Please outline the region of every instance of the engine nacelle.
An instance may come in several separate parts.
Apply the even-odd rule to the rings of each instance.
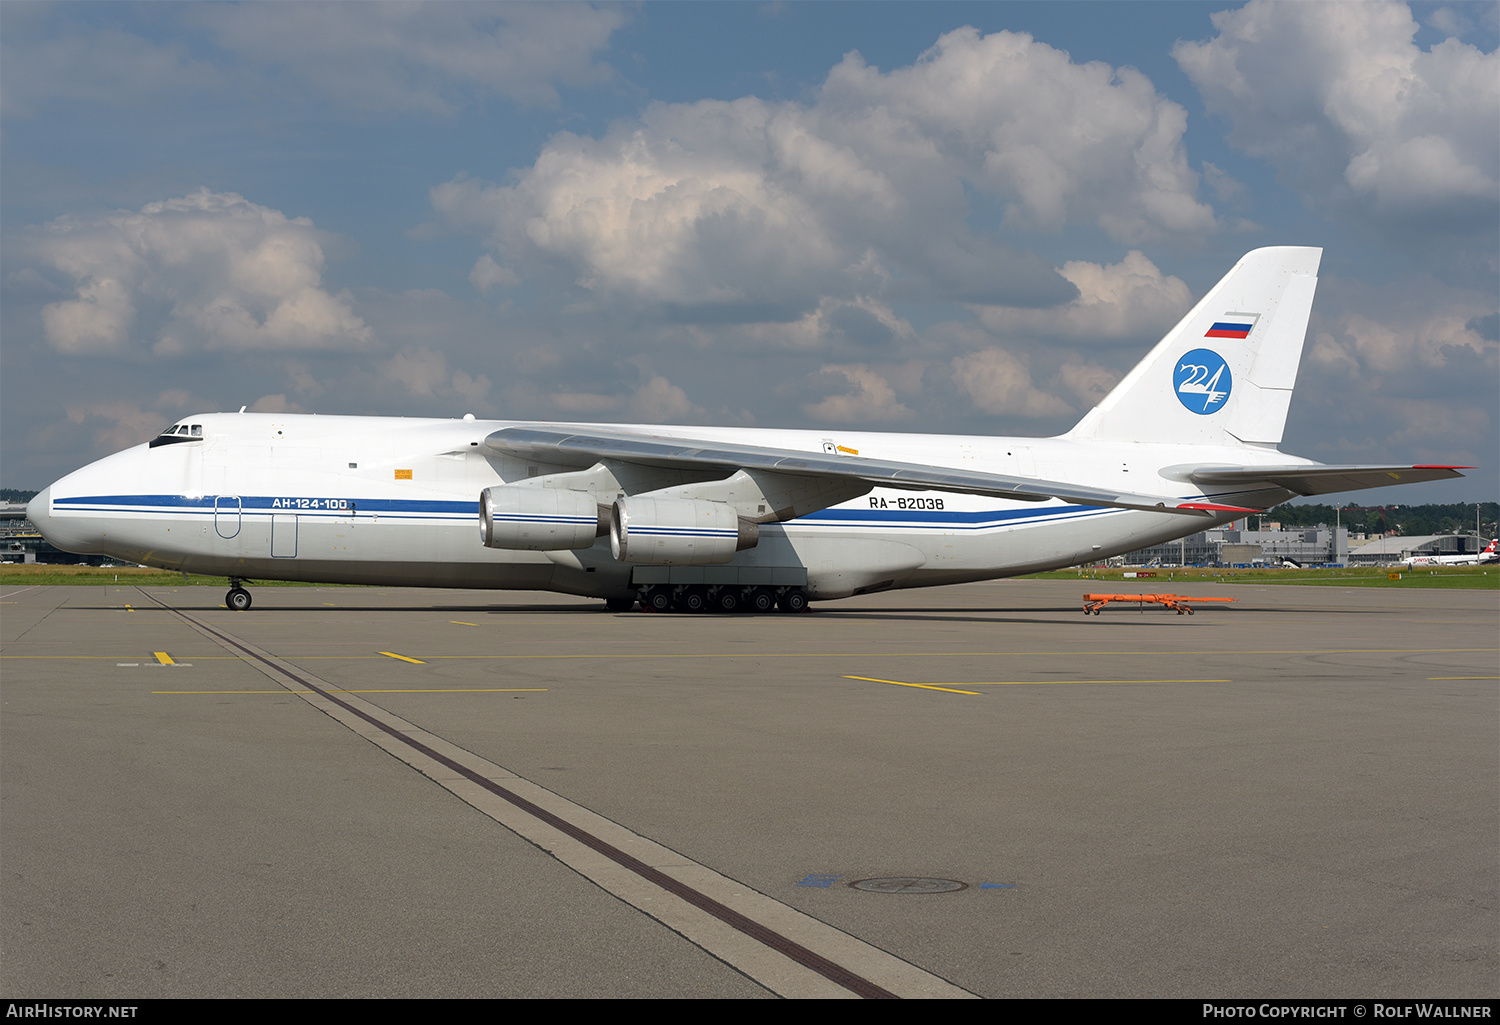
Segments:
[[[700,500],[627,497],[614,502],[610,526],[611,550],[615,559],[622,562],[646,565],[701,565],[730,562],[737,551],[754,547],[759,541],[759,525],[738,515],[733,507],[724,503]]]
[[[539,551],[589,548],[607,529],[608,520],[591,492],[528,486],[501,485],[485,489],[480,496],[481,539],[485,546],[500,549]]]

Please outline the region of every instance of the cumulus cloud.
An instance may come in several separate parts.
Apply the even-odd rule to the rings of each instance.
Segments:
[[[915,414],[898,400],[895,391],[885,377],[867,365],[824,365],[818,376],[826,380],[836,381],[841,377],[844,390],[827,396],[818,402],[804,405],[803,410],[806,415],[816,420],[833,423],[852,424],[888,422],[906,420]]]
[[[47,341],[59,352],[70,355],[127,354],[149,346],[157,355],[170,356],[198,350],[287,350],[362,349],[373,342],[372,332],[353,311],[348,294],[332,295],[320,285],[325,260],[319,234],[307,218],[292,218],[231,193],[212,193],[204,189],[190,195],[93,218],[65,217],[48,223],[30,239],[36,261],[73,280],[76,297],[47,305],[41,313]],[[141,307],[166,308],[159,322],[139,326]]]
[[[1267,160],[1315,201],[1336,209],[1349,209],[1388,227],[1492,232],[1500,199],[1500,53],[1487,53],[1451,37],[1425,51],[1413,42],[1418,27],[1404,3],[1285,3],[1257,0],[1240,9],[1212,15],[1218,36],[1203,42],[1180,41],[1172,52],[1211,110],[1230,119],[1232,143]]]
[[[85,400],[70,401],[64,406],[67,421],[87,432],[89,446],[95,454],[113,452],[149,440],[159,434],[162,429],[183,415],[211,408],[210,404],[202,401],[186,390],[173,388],[161,391],[154,400],[145,404],[117,398],[93,401]]]
[[[952,370],[960,390],[968,396],[975,408],[982,412],[1029,418],[1041,418],[1063,415],[1072,411],[1070,406],[1057,397],[1042,391],[1034,385],[1030,370],[1024,359],[1001,348],[993,347],[952,360]]]
[[[1054,309],[1040,310],[1009,307],[983,307],[978,311],[985,326],[998,335],[1025,335],[1063,339],[1085,344],[1160,336],[1190,309],[1193,298],[1185,281],[1165,274],[1141,252],[1133,249],[1118,264],[1104,265],[1083,261],[1066,262],[1061,274],[1078,289],[1078,298]]]
[[[293,87],[300,98],[318,94],[340,105],[370,111],[452,113],[462,104],[495,95],[526,105],[556,106],[559,86],[583,87],[612,79],[614,71],[597,57],[629,15],[623,7],[573,3],[467,3],[429,4],[376,3],[212,4],[185,7],[171,23],[169,39],[148,38],[149,31],[164,32],[160,22],[150,23],[146,34],[74,20],[70,6],[8,5],[0,72],[7,115],[35,114],[48,100],[67,99],[118,106],[138,103],[167,92],[231,87],[263,93]]]
[[[173,43],[160,43],[117,28],[92,28],[63,20],[56,35],[35,23],[46,15],[39,4],[35,10],[25,12],[12,5],[6,11],[6,32],[0,36],[0,107],[8,117],[32,115],[46,102],[57,99],[74,100],[117,107],[136,103],[176,90],[213,89],[223,84],[224,76],[210,62],[189,58],[184,47]]]
[[[496,263],[476,265],[474,283],[488,288],[502,266],[521,276],[557,275],[557,281],[611,301],[657,304],[681,321],[794,323],[829,299],[851,304],[862,297],[940,299],[1019,306],[1044,306],[1069,300],[1076,292],[1048,263],[1003,242],[1010,229],[1055,231],[1069,224],[1092,224],[1123,241],[1201,234],[1216,227],[1212,209],[1197,198],[1198,176],[1188,165],[1182,140],[1187,115],[1134,69],[1072,62],[1068,55],[1022,34],[961,29],[945,35],[913,65],[884,73],[853,52],[834,68],[813,103],[771,103],[755,98],[655,105],[597,138],[560,132],[513,184],[496,185],[461,177],[432,189],[433,207],[454,225],[482,233]],[[969,191],[1000,202],[1003,222],[974,230]]]
[[[817,307],[791,323],[766,323],[745,325],[743,329],[752,346],[758,350],[777,349],[826,352],[841,349],[853,352],[890,351],[914,343],[918,337],[911,323],[896,314],[889,304],[868,296],[857,296],[847,300],[822,298]]]
[[[1448,286],[1424,276],[1376,289],[1333,278],[1321,290],[1288,424],[1295,451],[1331,460],[1384,461],[1394,458],[1493,466],[1496,429],[1496,381],[1500,379],[1500,343],[1485,330],[1496,315],[1494,297]]]
[[[379,364],[381,377],[402,386],[410,394],[426,397],[439,397],[457,396],[473,407],[486,404],[491,385],[489,378],[482,374],[476,376],[462,370],[450,370],[446,356],[443,352],[425,346],[403,348]]]
[[[1459,309],[1383,312],[1379,316],[1345,311],[1314,336],[1309,357],[1310,366],[1330,376],[1360,377],[1389,393],[1410,395],[1436,391],[1452,394],[1473,393],[1477,384],[1483,386],[1492,399],[1494,382],[1500,378],[1500,346],[1477,331],[1475,319]]]
[[[577,391],[559,391],[548,395],[548,402],[558,412],[568,416],[581,418],[627,416],[636,421],[651,423],[666,423],[701,416],[704,411],[689,399],[685,391],[661,375],[655,375],[632,392],[614,395]]]
[[[984,36],[971,27],[947,33],[913,65],[886,74],[868,66],[856,52],[849,55],[831,72],[819,107],[869,149],[906,161],[931,148],[957,164],[964,178],[1009,202],[1008,218],[1053,229],[1069,221],[1093,222],[1123,242],[1170,233],[1210,230],[1214,222],[1211,209],[1196,199],[1197,176],[1187,165],[1182,136],[1186,126],[1186,110],[1159,94],[1144,75],[1130,67],[1116,69],[1099,61],[1076,65],[1067,54],[1021,33],[999,32]]]
[[[509,287],[519,284],[519,277],[511,270],[496,263],[490,255],[486,253],[474,265],[468,279],[479,291],[486,291],[495,286]]]
[[[222,47],[263,64],[284,66],[301,81],[342,104],[373,110],[412,110],[448,113],[469,96],[500,95],[525,104],[556,105],[558,84],[580,87],[609,79],[612,69],[595,59],[627,17],[623,8],[580,3],[316,4],[209,4],[196,14]]]
[[[1066,363],[1058,369],[1057,387],[1073,396],[1080,411],[1086,411],[1097,405],[1124,376],[1122,372],[1104,367],[1094,363],[1073,361]]]

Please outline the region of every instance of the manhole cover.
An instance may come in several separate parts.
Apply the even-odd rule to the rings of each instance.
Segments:
[[[859,880],[848,884],[853,888],[871,892],[890,893],[936,893],[956,891],[966,889],[968,885],[959,881],[935,878],[896,877]]]

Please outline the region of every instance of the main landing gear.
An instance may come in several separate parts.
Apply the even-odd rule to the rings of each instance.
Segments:
[[[231,611],[248,611],[252,604],[252,597],[249,591],[242,587],[242,578],[229,578],[230,588],[225,597],[225,604]]]
[[[776,608],[788,613],[800,613],[808,607],[808,597],[805,589],[800,587],[758,587],[690,585],[686,586],[652,585],[638,588],[641,610],[657,612],[674,611],[692,613],[711,611],[721,613],[767,613]]]

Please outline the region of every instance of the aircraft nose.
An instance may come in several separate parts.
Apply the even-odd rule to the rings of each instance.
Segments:
[[[51,485],[33,498],[27,505],[27,518],[49,544],[58,549],[76,554],[97,554],[100,550],[98,543],[100,539],[94,526],[84,519],[69,516],[60,518],[53,515]]]
[[[27,505],[26,509],[28,521],[41,532],[43,530],[50,515],[51,503],[51,490],[50,486],[37,494]]]

